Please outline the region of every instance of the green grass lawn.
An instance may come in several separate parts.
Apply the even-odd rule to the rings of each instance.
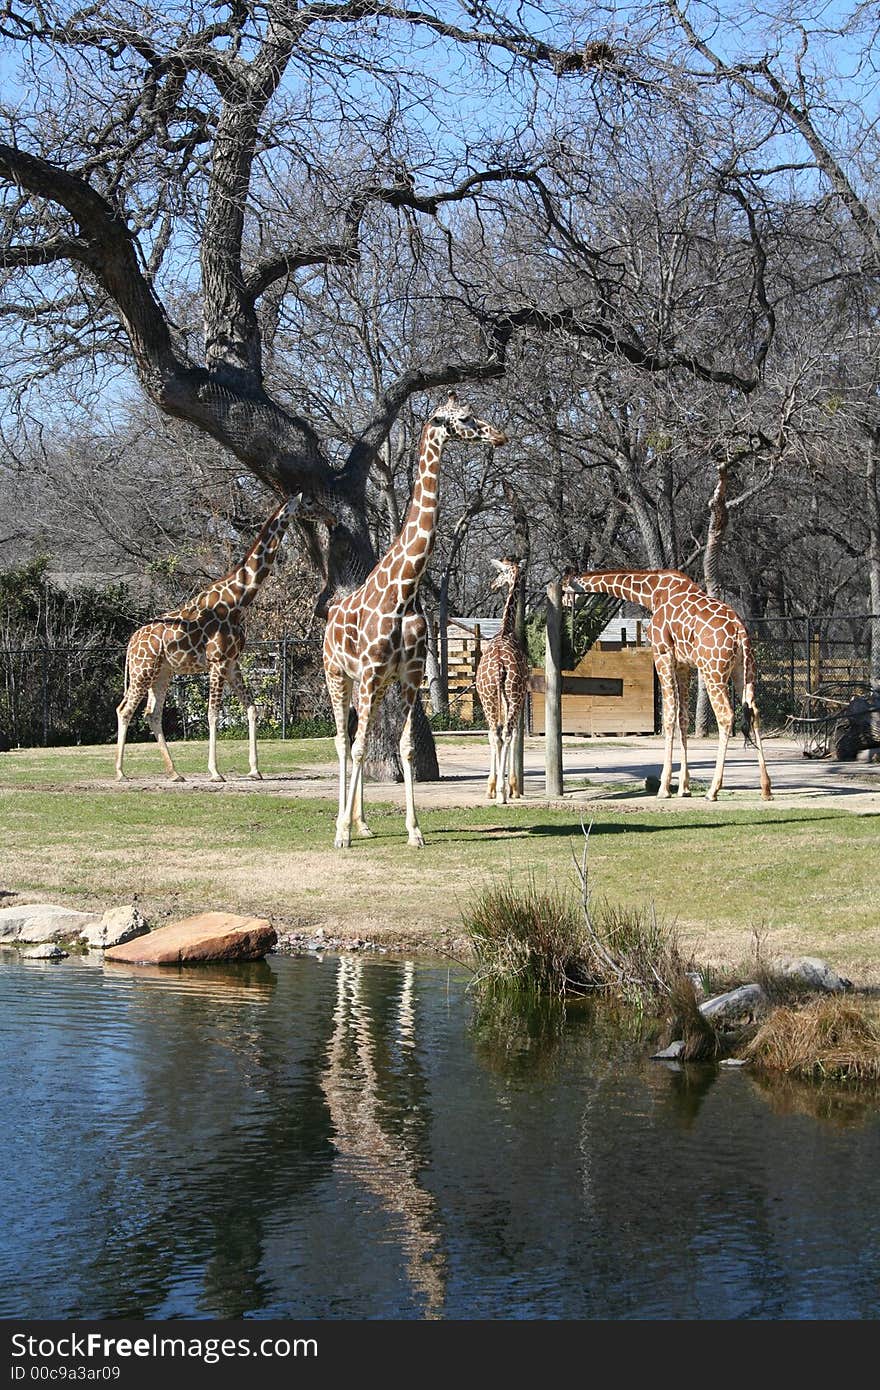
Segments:
[[[333,850],[335,803],[329,799],[268,795],[257,787],[229,795],[193,788],[174,792],[135,782],[123,789],[76,785],[113,772],[110,749],[64,749],[4,755],[0,768],[0,819],[3,851],[0,890],[29,898],[102,906],[139,896],[154,922],[204,907],[269,914],[279,922],[431,948],[459,932],[460,908],[493,876],[574,884],[572,850],[580,854],[582,835],[577,812],[526,805],[419,812],[428,845],[422,852],[408,848],[400,809],[367,803],[375,840],[358,842],[347,852]],[[818,953],[863,975],[880,955],[879,871],[880,818],[825,810],[691,809],[670,813],[620,807],[594,814],[588,861],[593,892],[625,903],[654,904],[661,915],[676,920],[701,959],[736,960],[750,953],[753,928],[765,927],[767,950]],[[330,740],[262,745],[265,771],[286,772],[327,761],[333,752]],[[130,771],[141,776],[158,773],[156,747],[134,745]],[[247,768],[244,744],[223,743],[219,765],[240,774]],[[204,744],[179,746],[181,770],[204,772]]]

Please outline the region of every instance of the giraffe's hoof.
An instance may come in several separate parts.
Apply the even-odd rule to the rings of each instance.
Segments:
[[[762,793],[762,801],[769,802],[774,800],[772,793]]]
[[[263,774],[257,770],[248,772],[248,777],[253,780],[263,780]]]
[[[425,841],[421,831],[419,830],[409,833],[408,841],[409,847],[424,848],[425,846]]]
[[[657,799],[671,799],[671,794],[669,790],[661,788],[657,793]]]
[[[691,793],[690,788],[683,789],[679,789],[678,793],[677,793],[680,798],[691,798]]]
[[[358,837],[367,839],[371,838],[375,838],[375,833],[365,824],[356,827],[356,833]]]
[[[124,772],[117,771],[115,775],[115,780],[121,782],[129,780],[126,774],[122,773]]]
[[[349,835],[346,835],[337,833],[334,843],[334,848],[339,849],[349,849],[351,846],[351,839]]]
[[[706,793],[706,800],[710,802],[717,802],[718,798],[718,795],[717,791],[714,792],[710,790],[710,791]]]
[[[227,779],[222,775],[218,773],[210,775],[210,781],[214,783],[224,783]]]
[[[173,782],[183,782],[186,780],[184,776],[176,772],[169,774],[169,780]]]
[[[495,804],[499,806],[506,805],[508,801],[507,797],[502,795],[496,795],[495,800]]]

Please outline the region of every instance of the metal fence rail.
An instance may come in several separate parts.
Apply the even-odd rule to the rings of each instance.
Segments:
[[[100,743],[115,737],[116,721],[115,708],[123,692],[125,648],[121,646],[0,648],[0,732],[14,746],[58,745]],[[241,660],[241,670],[256,704],[262,733],[287,738],[309,726],[319,731],[325,722],[331,732],[332,718],[321,666],[319,641],[285,638],[272,642],[251,642]],[[205,738],[207,729],[208,677],[202,675],[174,678],[165,705],[164,723],[168,738]],[[240,704],[228,690],[224,695],[219,720],[219,731],[228,735],[247,734],[247,720]],[[149,737],[142,707],[129,732],[132,739]]]
[[[122,646],[48,647],[10,648],[0,643],[0,736],[16,747],[107,742],[116,735],[115,707],[122,695],[125,650]],[[843,615],[752,620],[750,626],[758,667],[757,699],[766,728],[784,729],[822,705],[822,701],[867,691],[871,687],[870,646],[872,615]],[[332,731],[332,716],[322,672],[319,638],[250,642],[240,665],[256,703],[262,733],[284,738],[307,732]],[[204,738],[207,730],[207,676],[175,677],[165,705],[165,732],[172,738]],[[236,699],[227,691],[220,712],[220,730],[229,735],[246,734],[246,716]],[[450,691],[450,722],[473,716],[461,693]],[[142,715],[132,725],[130,737],[149,737]]]

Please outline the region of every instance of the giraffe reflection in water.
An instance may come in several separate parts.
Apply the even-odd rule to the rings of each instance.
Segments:
[[[395,1222],[407,1277],[415,1293],[424,1299],[423,1317],[441,1318],[446,1298],[447,1267],[435,1197],[419,1183],[419,1172],[425,1166],[424,1141],[417,1128],[424,1122],[410,1092],[423,1086],[415,1067],[414,965],[408,961],[402,968],[402,987],[394,1016],[394,1036],[386,1035],[387,1015],[380,1018],[372,1012],[366,993],[364,962],[344,956],[339,960],[333,1027],[327,1050],[327,1065],[320,1078],[333,1126],[332,1140],[346,1174],[364,1187]],[[389,1080],[396,1080],[404,1102],[399,1108],[389,1105]]]

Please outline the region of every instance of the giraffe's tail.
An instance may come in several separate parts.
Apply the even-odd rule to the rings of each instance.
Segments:
[[[743,629],[736,665],[734,671],[734,684],[737,694],[741,695],[742,709],[742,732],[745,746],[756,746],[752,730],[758,726],[758,713],[755,701],[754,689],[756,674],[756,665],[748,633]]]

